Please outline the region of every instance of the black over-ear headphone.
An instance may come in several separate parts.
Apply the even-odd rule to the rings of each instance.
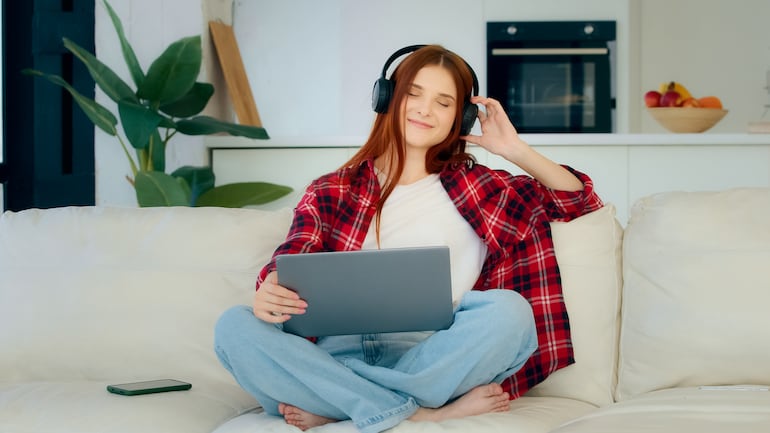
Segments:
[[[404,55],[413,52],[427,45],[412,45],[400,49],[391,55],[383,66],[381,77],[374,84],[372,96],[372,107],[375,112],[380,113],[386,113],[394,91],[395,85],[394,81],[386,78],[387,71],[390,66],[395,60]],[[477,118],[478,108],[475,104],[470,103],[469,98],[464,98],[464,105],[462,111],[462,117],[460,133],[463,136],[469,134]],[[468,63],[464,61],[472,76],[472,95],[478,95],[479,87],[477,77],[474,71]]]

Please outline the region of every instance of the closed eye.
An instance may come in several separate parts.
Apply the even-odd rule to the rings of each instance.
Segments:
[[[435,102],[444,108],[448,108],[452,106],[455,100],[453,96],[445,93],[438,93],[435,98]],[[408,93],[408,97],[418,97],[423,96],[424,92],[423,87],[417,84],[412,84]]]

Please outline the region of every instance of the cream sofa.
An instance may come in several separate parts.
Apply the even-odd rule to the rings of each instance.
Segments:
[[[233,304],[250,303],[256,273],[288,230],[291,211],[166,208],[145,209],[67,208],[5,213],[0,220],[0,433],[94,432],[237,433],[298,431],[276,418],[261,414],[255,401],[244,393],[219,365],[212,351],[212,326],[220,313]],[[611,205],[572,222],[554,224],[553,231],[571,321],[577,363],[557,372],[522,398],[511,402],[510,411],[436,423],[403,422],[392,432],[507,432],[511,433],[660,432],[770,432],[770,217],[770,189],[739,189],[721,192],[663,193],[636,202],[625,231],[617,222]],[[129,397],[106,393],[107,384],[168,377],[192,382],[191,391]],[[318,432],[354,432],[350,421],[318,427]]]

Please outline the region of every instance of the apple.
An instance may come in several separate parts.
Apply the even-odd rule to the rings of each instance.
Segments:
[[[645,93],[644,98],[645,103],[647,107],[656,107],[660,106],[660,100],[662,95],[659,91],[652,90]]]
[[[664,92],[661,98],[660,102],[660,106],[667,107],[675,107],[681,105],[681,96],[678,92],[671,90]]]

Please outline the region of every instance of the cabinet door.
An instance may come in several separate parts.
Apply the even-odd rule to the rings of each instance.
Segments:
[[[617,213],[617,219],[624,225],[627,218],[629,204],[627,192],[628,188],[627,175],[628,155],[626,146],[533,146],[536,150],[557,163],[567,165],[590,176],[594,183],[595,190],[605,203],[610,203],[615,206]],[[489,155],[486,160],[486,164],[492,168],[503,169],[513,174],[523,174],[522,169],[496,155]]]
[[[631,203],[645,196],[666,191],[696,191],[721,190],[739,187],[770,187],[770,148],[766,146],[739,145],[719,146],[651,146],[629,149],[629,199]]]
[[[276,148],[212,149],[211,162],[216,178],[216,185],[238,182],[250,182],[257,181],[274,183],[289,186],[294,189],[292,193],[276,201],[255,207],[266,209],[276,209],[286,207],[294,207],[311,181],[320,176],[337,169],[353,155],[357,148],[337,148]]]

